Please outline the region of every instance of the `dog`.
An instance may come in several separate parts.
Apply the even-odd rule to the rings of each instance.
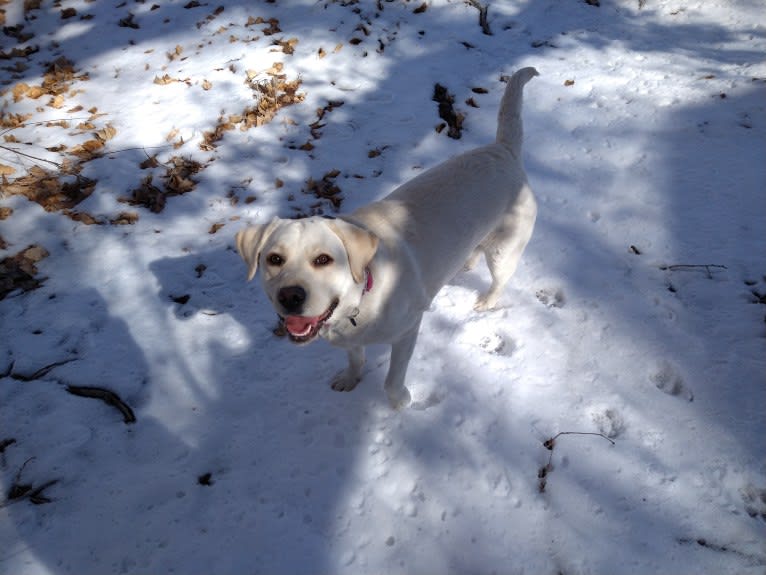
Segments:
[[[247,227],[236,234],[236,248],[248,266],[248,282],[260,268],[263,289],[280,317],[287,335],[294,343],[305,344],[320,336],[348,352],[348,367],[332,380],[332,390],[352,391],[361,379],[365,345],[380,343],[391,344],[390,363],[384,386],[390,403],[395,409],[408,405],[412,399],[404,381],[423,314],[439,290],[463,268],[471,269],[483,254],[491,274],[492,284],[473,306],[478,311],[491,310],[514,272],[533,231],[538,210],[521,161],[523,131],[521,113],[524,85],[539,73],[529,66],[516,72],[509,80],[501,102],[495,142],[454,157],[408,181],[381,200],[365,206],[348,215],[331,218],[317,216],[295,220],[275,218],[268,223]]]

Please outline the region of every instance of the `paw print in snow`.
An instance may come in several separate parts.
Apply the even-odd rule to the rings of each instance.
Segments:
[[[614,439],[620,436],[625,430],[625,423],[619,411],[613,408],[601,408],[593,411],[591,417],[600,432],[608,438]]]
[[[694,397],[692,392],[687,387],[681,375],[677,372],[676,368],[668,362],[663,360],[656,367],[649,377],[650,381],[660,390],[669,395],[674,396],[681,397],[691,402]]]
[[[760,517],[760,519],[766,521],[766,488],[758,488],[751,484],[749,484],[741,489],[740,492],[745,506],[745,510],[750,517],[755,518]]]
[[[513,339],[497,333],[492,333],[482,337],[479,343],[480,347],[489,353],[497,355],[511,356],[516,348],[516,345]]]
[[[565,301],[565,297],[563,291],[559,289],[555,290],[542,289],[537,291],[536,294],[537,299],[544,305],[549,308],[560,308],[564,307]]]

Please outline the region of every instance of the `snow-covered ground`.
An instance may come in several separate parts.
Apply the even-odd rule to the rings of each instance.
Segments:
[[[766,547],[766,28],[759,2],[651,0],[486,1],[489,36],[481,30],[478,6],[459,0],[212,2],[77,0],[15,2],[1,4],[5,21],[1,45],[0,266],[0,573],[26,573],[765,573]],[[497,311],[473,313],[474,295],[489,282],[484,268],[459,276],[441,291],[426,315],[408,375],[414,405],[395,413],[381,389],[388,359],[385,347],[369,349],[364,382],[351,394],[334,393],[327,383],[345,363],[345,354],[322,342],[299,348],[274,335],[275,315],[233,248],[233,236],[246,222],[356,208],[451,155],[492,140],[503,75],[530,64],[541,71],[525,91],[525,162],[540,209],[535,235]],[[436,82],[448,88],[465,119],[460,140],[447,137],[432,97]]]

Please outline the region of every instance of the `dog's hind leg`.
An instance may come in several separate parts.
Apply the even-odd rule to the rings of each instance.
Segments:
[[[411,398],[410,392],[404,384],[407,368],[415,346],[420,324],[420,318],[418,318],[416,324],[392,344],[391,355],[389,369],[384,386],[386,392],[391,406],[396,409],[407,406],[410,402]]]
[[[531,237],[536,217],[536,205],[530,191],[527,187],[523,192],[523,196],[511,212],[506,215],[501,222],[479,246],[484,253],[492,279],[492,283],[488,291],[479,297],[473,308],[477,311],[485,311],[494,308],[504,288],[516,270],[520,259]]]

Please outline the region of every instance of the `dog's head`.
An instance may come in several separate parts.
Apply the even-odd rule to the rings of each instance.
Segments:
[[[343,220],[313,217],[299,220],[287,220],[276,218],[267,224],[252,226],[237,233],[236,242],[238,251],[249,267],[248,280],[252,279],[260,267],[263,288],[283,322],[292,342],[303,343],[313,340],[324,326],[335,320],[335,312],[352,293],[362,294],[360,287],[366,280],[366,270],[377,250],[378,238],[367,230]]]

